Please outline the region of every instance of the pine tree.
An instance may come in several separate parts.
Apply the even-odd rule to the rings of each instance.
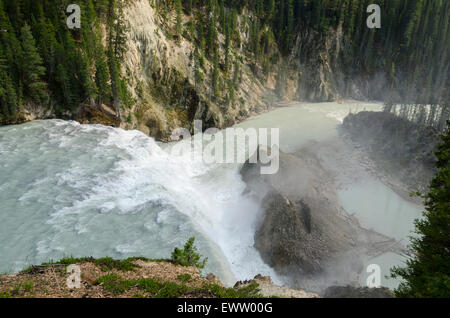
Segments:
[[[442,297],[446,298],[450,297],[450,183],[450,121],[447,121],[447,130],[442,136],[442,142],[440,143],[436,152],[438,173],[431,182],[429,192],[425,196],[425,207],[424,218],[420,220],[415,220],[416,232],[420,236],[411,240],[414,257],[406,262],[406,268],[397,267],[392,270],[392,277],[401,277],[405,280],[395,292],[398,297]]]
[[[197,24],[197,33],[198,43],[199,49],[203,52],[207,51],[206,50],[206,41],[204,33],[203,25],[201,22]]]
[[[183,7],[187,15],[191,15],[194,4],[194,0],[183,0]]]
[[[294,33],[294,11],[293,0],[288,0],[287,3],[287,16],[286,37],[286,45],[285,43],[286,48],[290,48],[292,46],[292,42],[294,37],[293,31]]]
[[[0,124],[6,122],[15,120],[17,116],[17,102],[18,104],[17,95],[14,86],[12,85],[12,81],[7,71],[6,60],[3,56],[0,49]]]
[[[56,80],[59,82],[60,86],[60,94],[62,95],[63,99],[63,103],[69,107],[73,106],[73,100],[74,98],[72,88],[70,83],[70,79],[65,68],[63,64],[58,64],[57,68],[56,69]]]
[[[268,24],[273,24],[275,15],[275,0],[268,0],[267,12],[267,16]]]
[[[199,51],[197,46],[195,46],[194,53],[194,63],[193,67],[194,75],[195,86],[197,87],[198,85],[202,80],[202,75],[200,71],[200,65],[199,67],[200,61]]]
[[[233,83],[236,89],[240,84],[241,80],[240,74],[241,70],[240,69],[240,65],[238,60],[236,60],[234,64],[233,82]]]
[[[206,39],[207,47],[207,53],[210,57],[211,56],[215,53],[217,36],[216,24],[215,5],[213,1],[209,0],[208,5],[207,11],[206,12],[208,16],[207,21],[207,41]]]
[[[176,21],[176,27],[175,25],[176,33],[179,41],[182,35],[183,19],[182,21],[183,7],[181,1],[182,0],[175,0]]]
[[[22,54],[22,50],[19,39],[16,37],[16,33],[14,28],[11,23],[9,17],[5,14],[4,6],[2,0],[0,0],[0,29],[7,32],[0,32],[0,45],[3,49],[3,55],[6,60],[5,64],[8,66],[9,72],[8,72],[12,80],[16,86],[19,86],[19,67]],[[17,93],[20,94],[19,90]]]
[[[121,2],[117,2],[117,5],[115,5],[116,1],[112,0],[111,3],[109,23],[110,40],[110,44],[112,48],[112,52],[116,61],[120,63],[123,59],[127,47],[126,44],[127,38],[126,34],[129,30],[125,23],[123,9],[123,5]]]
[[[229,57],[231,41],[231,21],[232,17],[228,12],[225,16],[224,26],[225,40],[225,70],[228,71],[229,63]]]
[[[113,101],[113,105],[117,116],[121,119],[121,104],[126,98],[123,85],[120,82],[120,67],[126,48],[126,32],[127,30],[123,18],[123,8],[121,3],[113,0],[110,0],[108,12],[109,41],[107,54],[109,71],[111,83],[111,90]]]
[[[216,48],[214,52],[213,59],[213,63],[212,78],[211,83],[212,81],[212,87],[213,97],[217,98],[219,94],[219,74],[218,55],[218,49]]]
[[[41,57],[36,47],[35,41],[31,32],[30,26],[26,23],[21,29],[21,37],[22,55],[20,61],[21,73],[21,77],[24,87],[24,93],[33,101],[37,103],[41,102],[45,98],[46,94],[45,90],[46,84],[42,79],[45,74],[45,68]]]
[[[95,79],[96,85],[98,89],[97,98],[98,105],[100,106],[104,103],[109,101],[111,95],[110,91],[109,78],[109,74],[106,55],[103,49],[103,46],[99,45],[96,50],[95,59],[95,64],[96,68],[95,75]]]
[[[226,82],[228,82],[228,103],[231,104],[232,104],[235,98],[235,89],[232,78]]]

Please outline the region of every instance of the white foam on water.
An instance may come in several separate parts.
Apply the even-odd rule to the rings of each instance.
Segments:
[[[240,178],[238,166],[205,165],[199,156],[195,161],[188,152],[176,157],[164,150],[151,138],[138,131],[129,131],[96,125],[81,125],[77,123],[54,120],[31,123],[23,126],[33,131],[33,136],[18,134],[15,139],[11,129],[2,129],[1,133],[11,139],[5,148],[12,148],[14,143],[20,146],[17,153],[7,153],[6,162],[11,162],[15,168],[9,171],[0,171],[4,177],[1,181],[17,177],[25,167],[32,173],[18,177],[28,185],[16,190],[20,200],[9,199],[6,193],[0,197],[10,207],[1,211],[0,218],[8,218],[11,224],[17,224],[30,214],[39,219],[40,228],[36,225],[22,251],[31,263],[73,253],[88,255],[111,253],[130,256],[143,254],[155,258],[161,255],[157,249],[161,242],[153,242],[153,246],[146,246],[151,238],[141,239],[141,235],[167,241],[170,236],[177,238],[179,233],[192,234],[195,228],[213,243],[199,241],[200,245],[209,246],[208,256],[216,263],[221,263],[222,273],[218,273],[228,284],[237,279],[248,279],[259,273],[273,276],[276,281],[276,275],[262,260],[253,246],[254,227],[259,210],[258,205],[242,195],[245,185]],[[1,269],[9,270],[20,253],[13,253],[7,246],[2,249]],[[2,233],[18,237],[22,234],[12,227],[2,229]],[[39,216],[32,208],[42,200],[43,211]],[[20,205],[26,205],[29,209],[22,209],[21,215],[12,216],[14,209],[21,209]],[[180,239],[171,240],[179,246]],[[184,213],[189,222],[179,216]],[[164,257],[169,257],[166,247]],[[166,236],[158,238],[159,232]],[[37,176],[39,170],[43,176]]]

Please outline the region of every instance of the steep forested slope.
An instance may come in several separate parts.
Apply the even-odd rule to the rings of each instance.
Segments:
[[[124,25],[120,19],[121,1],[97,1],[79,1],[82,12],[81,29],[69,30],[66,24],[66,9],[71,1],[44,1],[25,0],[21,1],[0,1],[0,30],[2,28],[0,54],[2,58],[2,87],[4,91],[0,92],[1,108],[1,121],[16,121],[23,106],[44,104],[48,107],[53,106],[56,116],[61,116],[66,112],[73,112],[82,102],[113,103],[118,107],[118,99],[124,106],[128,105],[126,82],[120,78],[119,70],[125,48],[123,40]],[[102,32],[101,24],[106,27],[106,32]]]
[[[368,0],[257,0],[249,1],[227,0],[169,0],[165,1],[143,0],[0,0],[0,123],[13,123],[32,118],[52,116],[119,125],[130,128],[138,128],[160,138],[166,138],[172,127],[190,124],[194,118],[202,119],[206,126],[223,127],[264,109],[277,98],[323,101],[344,98],[381,99],[391,103],[421,103],[440,104],[443,94],[449,91],[449,82],[450,2],[443,0],[377,0],[381,8],[381,28],[369,29],[366,24]],[[66,8],[72,2],[81,6],[81,28],[70,30],[66,24]]]
[[[293,12],[295,31],[300,34],[316,32],[319,39],[326,45],[333,44],[333,51],[326,57],[319,55],[317,64],[330,65],[332,72],[339,71],[342,82],[349,82],[358,85],[357,81],[368,81],[369,85],[363,93],[366,97],[395,102],[412,102],[437,103],[444,91],[449,88],[448,80],[450,31],[449,27],[450,5],[449,1],[422,0],[394,1],[386,0],[378,1],[362,0],[310,1],[306,0],[298,1],[286,1],[286,5],[294,8],[287,12]],[[369,15],[366,11],[368,6],[374,2],[381,6],[381,29],[366,27],[366,20]],[[290,38],[291,28],[287,26],[277,37],[282,38]],[[299,43],[295,43],[294,47],[290,46],[291,40],[286,40],[287,52],[294,50]],[[341,94],[348,94],[351,87],[343,84]],[[305,54],[300,51],[298,55],[302,59]]]

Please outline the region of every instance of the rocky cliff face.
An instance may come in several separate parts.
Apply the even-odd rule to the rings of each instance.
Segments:
[[[183,15],[184,36],[176,36],[175,31],[175,16],[173,11],[162,16],[149,0],[138,0],[130,3],[125,9],[124,14],[129,27],[127,35],[127,49],[123,73],[127,78],[128,84],[136,103],[132,109],[125,110],[123,117],[127,119],[122,126],[126,128],[136,128],[159,139],[167,140],[172,130],[177,127],[191,128],[195,119],[202,120],[205,129],[213,126],[219,128],[231,125],[253,113],[261,112],[269,107],[265,97],[271,96],[270,83],[254,75],[249,66],[249,58],[243,48],[232,48],[229,59],[239,65],[239,83],[235,88],[234,96],[230,97],[223,67],[225,54],[221,54],[218,84],[220,88],[218,97],[212,93],[212,63],[201,49],[195,53],[194,32],[187,27],[194,16]],[[244,47],[248,39],[248,28],[244,20],[238,17],[240,36]],[[219,34],[219,42],[224,43],[223,35]],[[197,59],[194,54],[200,55]],[[195,74],[197,69],[199,74]]]
[[[366,99],[377,95],[383,81],[379,76],[369,76],[365,78],[355,75],[349,78],[345,57],[346,47],[350,42],[344,35],[340,28],[323,36],[313,30],[299,30],[292,53],[273,65],[268,73],[263,73],[261,65],[255,65],[253,54],[249,48],[250,34],[249,18],[253,14],[245,10],[237,17],[239,46],[231,47],[228,58],[234,65],[227,70],[225,66],[224,34],[218,33],[219,54],[218,94],[214,94],[212,86],[213,60],[202,50],[195,50],[195,30],[189,27],[195,16],[182,15],[183,33],[181,37],[175,33],[176,15],[172,10],[162,14],[153,2],[145,0],[136,0],[128,3],[124,10],[124,19],[128,25],[127,40],[127,49],[121,74],[126,77],[129,89],[135,102],[133,107],[123,110],[121,127],[128,129],[138,129],[160,140],[168,140],[174,128],[181,127],[192,129],[194,120],[202,120],[204,129],[211,127],[223,128],[231,125],[251,115],[266,110],[277,100],[333,101],[343,98]],[[231,72],[237,72],[238,81],[234,83],[233,93],[230,93],[229,78],[237,76]]]

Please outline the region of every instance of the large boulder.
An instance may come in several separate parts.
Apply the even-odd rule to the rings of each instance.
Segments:
[[[322,271],[322,261],[328,257],[333,253],[333,249],[322,240],[316,240],[317,237],[316,226],[313,234],[311,234],[311,220],[306,212],[310,210],[306,203],[297,202],[298,204],[292,202],[277,191],[274,191],[267,194],[263,201],[263,208],[266,213],[265,219],[258,230],[255,235],[255,246],[260,253],[264,261],[271,266],[278,272],[284,274],[294,271],[299,275],[306,274],[315,274]]]

